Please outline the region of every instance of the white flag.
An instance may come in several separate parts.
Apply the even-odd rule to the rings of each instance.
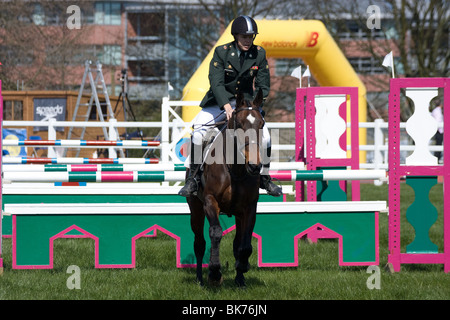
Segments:
[[[385,67],[391,67],[392,69],[392,51],[385,56],[383,61],[382,64]]]
[[[296,68],[292,71],[291,76],[299,79],[299,88],[303,87],[302,86],[302,82],[301,69],[302,67],[300,66]]]
[[[302,76],[303,77],[311,77],[311,73],[310,72],[309,67],[308,65],[305,71]]]
[[[173,91],[174,89],[172,85],[171,86],[170,82],[166,83],[168,84],[168,91]]]
[[[392,74],[392,78],[394,78],[394,71],[393,56],[392,51],[385,56],[383,61],[382,64],[385,67],[390,67],[391,69]]]
[[[301,78],[301,66],[300,66],[296,68],[292,71],[291,76],[299,79]]]

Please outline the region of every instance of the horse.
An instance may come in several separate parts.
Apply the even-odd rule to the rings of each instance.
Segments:
[[[221,285],[223,281],[219,256],[219,250],[223,232],[219,219],[219,213],[225,213],[229,216],[235,215],[236,231],[233,246],[236,273],[235,282],[239,287],[246,287],[244,274],[249,270],[250,266],[248,261],[252,251],[251,239],[256,219],[257,204],[259,197],[260,175],[262,164],[260,152],[260,140],[264,123],[260,110],[263,100],[262,92],[260,89],[254,101],[246,101],[242,94],[238,94],[234,111],[232,116],[226,125],[225,135],[222,133],[223,141],[213,152],[223,152],[225,161],[208,163],[207,160],[203,165],[203,171],[196,195],[192,195],[186,198],[191,214],[191,227],[194,234],[194,251],[196,259],[196,280],[203,287],[202,264],[206,246],[204,235],[204,229],[205,215],[209,222],[209,234],[211,242],[208,281],[210,285],[217,286]]]

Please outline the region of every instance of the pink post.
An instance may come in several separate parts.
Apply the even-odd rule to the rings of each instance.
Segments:
[[[2,133],[3,115],[3,101],[1,87],[1,79],[0,81],[0,137],[1,135],[0,144],[0,149],[3,153],[2,145],[2,141],[3,137]],[[3,272],[3,268],[2,249],[2,236],[3,238],[2,231],[2,210],[0,210],[0,273],[1,275]],[[2,208],[2,193],[0,193],[0,209]],[[0,161],[0,172],[2,172],[1,168],[2,166],[2,156],[1,154]],[[2,179],[0,174],[0,188],[2,191]]]
[[[305,106],[304,95],[301,94],[304,92],[297,89],[296,105],[295,110],[295,141],[296,145],[295,150],[295,161],[307,163],[304,155],[305,146],[304,143],[304,136],[305,110]],[[304,181],[295,181],[295,193],[296,191],[295,200],[298,201],[304,201]]]
[[[450,183],[450,166],[445,164],[450,158],[450,123],[450,117],[444,117],[444,163],[443,165],[414,163],[404,165],[400,163],[400,92],[401,88],[443,88],[444,98],[444,108],[450,108],[450,78],[400,78],[398,79],[391,79],[390,85],[389,106],[389,247],[388,264],[392,267],[393,271],[399,272],[402,263],[425,264],[444,264],[444,272],[450,272],[450,189],[446,184]],[[443,176],[444,192],[443,196],[444,206],[444,253],[401,253],[401,236],[400,185],[400,178],[403,176],[434,176]]]

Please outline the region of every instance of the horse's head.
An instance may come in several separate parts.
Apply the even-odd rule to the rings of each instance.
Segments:
[[[254,101],[245,101],[243,94],[238,94],[236,102],[236,106],[233,115],[228,124],[228,129],[233,130],[235,145],[235,151],[238,157],[245,159],[245,164],[247,172],[252,175],[258,175],[262,166],[260,152],[260,144],[264,122],[260,110],[263,100],[262,90],[259,91]]]

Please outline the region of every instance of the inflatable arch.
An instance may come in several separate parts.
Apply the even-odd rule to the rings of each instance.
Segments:
[[[260,45],[265,49],[268,57],[279,58],[301,58],[309,67],[311,73],[321,86],[350,87],[358,87],[359,121],[365,123],[367,110],[366,95],[366,88],[322,22],[315,20],[257,20],[259,33],[255,40],[255,44]],[[197,101],[201,100],[209,88],[208,72],[214,49],[212,49],[183,89],[183,101]],[[191,121],[199,111],[199,107],[183,107],[183,121]],[[217,42],[218,45],[233,41],[230,23]],[[365,130],[360,128],[360,144],[366,144]]]

